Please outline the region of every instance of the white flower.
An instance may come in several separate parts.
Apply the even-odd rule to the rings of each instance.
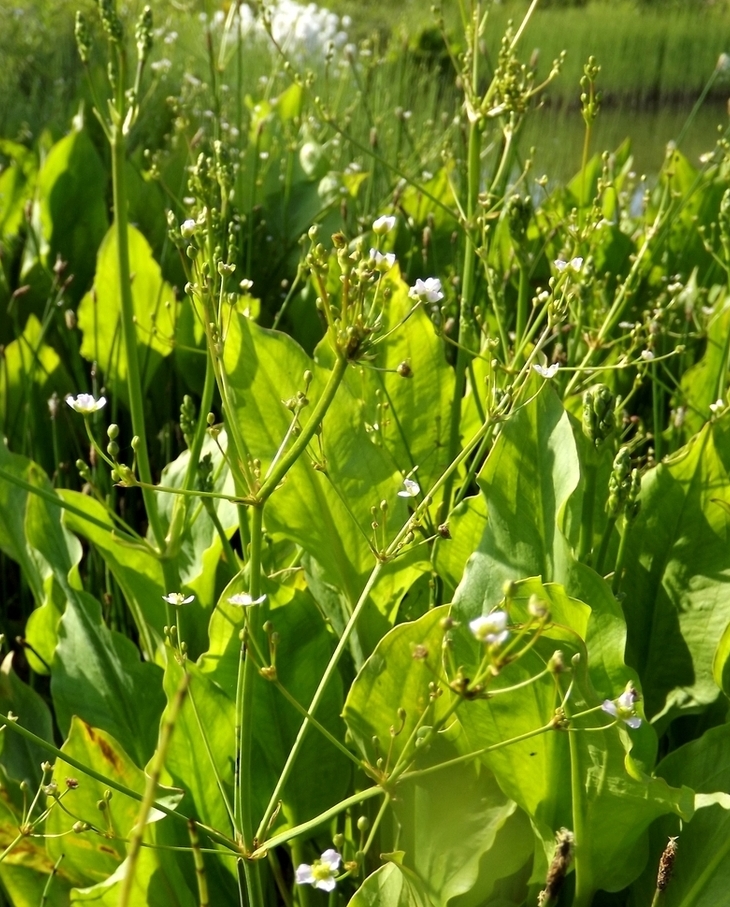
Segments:
[[[173,65],[170,60],[166,58],[161,59],[153,62],[150,65],[152,72],[163,75],[168,73]]]
[[[650,361],[655,358],[654,353],[650,350],[646,349],[641,351],[640,358],[645,361]]]
[[[551,379],[556,375],[559,368],[559,363],[556,362],[551,365],[546,367],[539,364],[533,364],[532,369],[538,374],[545,379]]]
[[[163,600],[174,606],[179,606],[191,603],[196,596],[192,595],[185,597],[184,593],[176,592],[162,596]]]
[[[315,860],[313,864],[301,864],[296,868],[295,877],[296,884],[310,884],[314,887],[325,891],[330,892],[336,887],[336,874],[341,862],[341,855],[333,849],[329,849],[322,854],[320,859]]]
[[[617,700],[605,700],[602,705],[601,709],[612,716],[625,722],[630,728],[635,729],[641,725],[642,719],[636,715],[635,704],[640,697],[638,693],[630,682],[624,692]]]
[[[406,498],[417,496],[420,492],[420,487],[418,483],[412,479],[406,478],[403,483],[404,489],[398,492],[398,496]]]
[[[85,415],[89,415],[102,409],[106,404],[106,399],[103,395],[97,400],[90,394],[81,393],[75,398],[71,395],[67,395],[65,399],[68,405],[76,412]]]
[[[227,599],[228,603],[238,606],[245,607],[261,604],[266,598],[266,594],[263,594],[254,600],[249,593],[243,592],[244,593],[239,593],[232,596]]]
[[[486,615],[483,615],[471,621],[469,625],[471,631],[479,642],[498,645],[504,642],[509,635],[509,631],[506,627],[508,616],[505,611],[499,610]]]
[[[417,299],[424,302],[431,303],[437,302],[444,298],[441,282],[438,278],[428,278],[425,280],[417,279],[415,286],[411,287],[408,294],[410,298]]]
[[[559,259],[553,262],[558,272],[563,272],[567,267],[576,272],[581,270],[583,262],[583,257],[575,257],[569,262]]]
[[[382,253],[375,249],[371,248],[370,251],[370,258],[374,259],[376,264],[376,269],[384,273],[391,269],[394,265],[396,260],[395,253]]]
[[[378,235],[384,235],[391,231],[395,226],[397,217],[393,216],[384,215],[377,218],[373,223],[373,231]]]
[[[722,398],[718,398],[718,399],[715,403],[711,403],[709,406],[711,413],[716,414],[722,410],[726,406]]]
[[[196,229],[196,220],[192,219],[186,219],[181,225],[181,234],[183,238],[187,239],[191,238],[194,234]]]

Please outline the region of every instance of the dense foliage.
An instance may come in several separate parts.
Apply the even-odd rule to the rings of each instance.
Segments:
[[[166,122],[150,116],[161,72],[149,10],[125,28],[111,0],[100,0],[98,23],[77,17],[76,38],[96,108],[55,144],[2,141],[0,332],[0,539],[5,657],[0,670],[0,885],[12,907],[250,905],[355,906],[717,905],[727,890],[730,656],[730,422],[726,394],[730,361],[730,147],[722,134],[697,168],[683,155],[680,135],[651,180],[632,171],[631,144],[594,156],[591,135],[601,107],[600,67],[589,59],[582,78],[583,166],[570,184],[553,189],[520,155],[519,130],[562,63],[540,76],[521,56],[525,22],[507,32],[489,76],[481,46],[488,4],[465,9],[463,51],[442,71],[413,57],[376,67],[341,36],[341,21],[323,20],[310,36],[333,29],[322,68],[311,72],[301,43],[281,36],[271,14],[256,27],[237,5],[201,23],[210,69],[206,83],[189,74]],[[243,68],[254,53],[273,54],[274,74],[244,95]],[[708,80],[710,90],[728,65],[723,57]]]

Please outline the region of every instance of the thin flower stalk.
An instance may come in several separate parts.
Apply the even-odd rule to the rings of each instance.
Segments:
[[[136,822],[131,832],[125,874],[122,880],[118,903],[120,907],[128,907],[133,889],[137,863],[143,840],[149,814],[155,804],[157,787],[174,729],[189,686],[189,675],[184,672],[171,703],[165,720],[161,729],[159,742],[149,771],[144,795],[141,800]],[[195,825],[194,820],[188,820],[189,824]]]
[[[113,201],[117,246],[117,258],[119,277],[121,332],[127,368],[128,395],[134,434],[138,437],[137,460],[140,477],[143,483],[152,486],[152,477],[147,445],[144,411],[144,399],[137,347],[134,307],[132,296],[128,236],[128,223],[126,177],[126,138],[122,124],[126,118],[123,91],[118,102],[116,120],[111,129]],[[143,487],[142,492],[149,523],[159,551],[164,553],[166,545],[165,536],[154,493],[148,488]],[[122,64],[118,77],[121,85],[124,79],[124,69]]]

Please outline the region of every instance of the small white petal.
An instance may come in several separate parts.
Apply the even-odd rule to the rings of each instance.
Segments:
[[[313,882],[313,886],[318,889],[330,892],[334,890],[336,886],[336,880],[332,877],[322,879],[318,879]]]
[[[655,357],[654,353],[650,350],[645,349],[641,351],[640,356],[641,360],[649,361],[653,360]]]
[[[295,880],[297,884],[314,884],[315,880],[312,871],[311,865],[307,864],[300,864],[295,871]]]
[[[196,228],[196,221],[193,219],[186,219],[181,225],[181,234],[184,238],[188,239],[192,237],[195,232]]]
[[[551,379],[556,375],[559,368],[559,363],[556,362],[547,367],[537,364],[533,364],[532,369],[542,377],[546,379]]]
[[[65,399],[68,405],[76,412],[85,415],[89,415],[102,409],[106,404],[106,399],[103,395],[97,400],[90,394],[81,393],[75,398],[71,395],[67,395]]]
[[[574,257],[569,263],[571,268],[576,271],[580,271],[582,267],[583,263],[583,257]]]
[[[191,603],[195,598],[194,594],[185,597],[184,593],[177,592],[175,593],[170,593],[162,596],[163,600],[172,605],[179,606]]]
[[[607,713],[614,717],[618,717],[618,709],[616,703],[611,700],[605,700],[601,706],[602,710]]]
[[[507,612],[499,610],[491,613],[487,615],[483,615],[471,621],[469,624],[470,629],[477,640],[483,643],[494,644],[499,645],[507,639],[509,632],[506,628],[508,617]]]
[[[232,596],[227,599],[228,603],[238,606],[246,607],[260,604],[267,598],[266,594],[263,594],[254,600],[249,593],[245,592],[242,593],[238,593]]]
[[[417,279],[415,285],[409,289],[409,297],[425,302],[434,303],[439,301],[444,298],[441,281],[437,278],[427,278],[425,281],[421,279]]]
[[[641,726],[642,720],[639,716],[633,716],[626,719],[625,718],[625,722],[630,728],[635,729]]]
[[[396,221],[396,217],[392,216],[384,215],[377,218],[373,223],[373,231],[379,235],[384,235],[394,228]]]
[[[403,483],[404,489],[398,492],[398,496],[406,498],[417,496],[420,492],[420,487],[418,483],[412,479],[406,478]]]
[[[568,263],[563,260],[559,259],[554,261],[554,265],[556,269],[560,272],[564,271],[568,267]]]
[[[332,870],[336,871],[339,867],[342,859],[340,854],[335,849],[327,849],[321,856],[321,862],[326,865]]]

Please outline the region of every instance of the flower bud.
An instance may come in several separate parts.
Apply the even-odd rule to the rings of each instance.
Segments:
[[[612,432],[615,424],[614,403],[614,396],[608,387],[604,384],[596,384],[583,394],[583,406],[582,421],[583,431],[587,438],[598,448]]]

